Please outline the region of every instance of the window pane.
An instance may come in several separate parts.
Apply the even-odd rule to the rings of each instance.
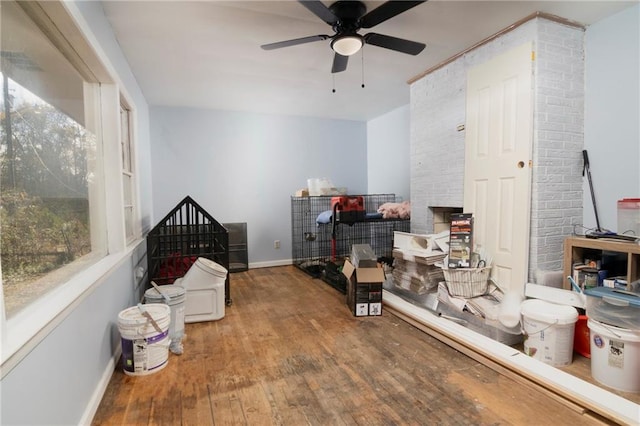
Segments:
[[[125,230],[126,236],[128,241],[132,239],[134,234],[133,221],[134,218],[133,213],[133,207],[131,206],[126,206],[124,211],[125,215],[124,220],[125,218]]]
[[[120,111],[121,133],[121,147],[122,157],[123,171],[131,173],[133,172],[131,160],[130,136],[129,121],[129,111],[121,107]]]
[[[132,181],[133,179],[131,175],[127,174],[123,174],[123,186],[124,200],[124,204],[125,208],[130,207],[132,207],[133,203],[132,194]]]
[[[134,177],[131,134],[130,122],[131,112],[121,105],[120,110],[121,146],[122,164],[124,207],[125,233],[127,242],[131,242],[135,236],[134,219],[135,215],[134,202],[135,181]]]
[[[100,171],[96,137],[84,122],[93,122],[91,110],[85,108],[92,86],[84,81],[74,69],[14,2],[2,1],[1,68],[2,87],[0,136],[1,198],[0,208],[2,281],[6,314],[11,316],[37,298],[66,281],[73,275],[105,255],[104,237],[96,235],[96,225],[103,223],[101,210],[91,205],[99,202],[102,175]]]

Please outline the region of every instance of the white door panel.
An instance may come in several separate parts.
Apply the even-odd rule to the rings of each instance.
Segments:
[[[464,211],[474,213],[474,241],[493,256],[493,267],[492,274],[501,285],[523,291],[527,278],[529,232],[532,128],[532,43],[527,43],[468,71],[465,154]]]

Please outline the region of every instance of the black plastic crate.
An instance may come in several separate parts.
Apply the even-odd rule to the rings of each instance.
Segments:
[[[342,272],[342,268],[344,264],[343,260],[334,262],[330,261],[326,263],[324,272],[323,277],[322,275],[323,280],[342,293],[346,294],[348,281]]]

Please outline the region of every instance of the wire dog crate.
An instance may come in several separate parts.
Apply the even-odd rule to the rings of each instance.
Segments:
[[[183,276],[199,256],[212,260],[229,270],[229,239],[227,229],[216,220],[188,195],[162,219],[149,233],[147,237],[147,257],[149,281],[154,281],[157,285],[171,284],[178,278]],[[225,285],[225,303],[231,306],[230,285],[229,273],[227,274]]]
[[[331,208],[331,196],[309,196],[307,197],[291,197],[292,245],[292,256],[293,264],[315,277],[340,276],[338,269],[343,258],[349,255],[353,244],[369,244],[378,258],[392,258],[394,231],[410,232],[410,219],[367,219],[349,224],[337,222],[335,226],[335,245],[332,236],[332,224],[319,224],[318,219],[321,214],[328,212]],[[392,202],[396,202],[395,194],[376,194],[372,195],[363,195],[365,213],[376,213],[381,204]],[[343,292],[342,285],[334,286]]]

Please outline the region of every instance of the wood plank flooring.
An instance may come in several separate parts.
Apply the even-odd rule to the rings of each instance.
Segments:
[[[348,311],[343,295],[320,280],[314,279],[292,266],[251,270],[231,275],[233,305],[226,308],[225,317],[218,321],[187,324],[183,355],[170,354],[167,368],[147,376],[129,377],[117,366],[93,421],[94,425],[424,425],[537,425],[602,424],[599,420],[575,411],[539,392],[517,383],[458,352],[385,311],[381,317],[356,318]]]

